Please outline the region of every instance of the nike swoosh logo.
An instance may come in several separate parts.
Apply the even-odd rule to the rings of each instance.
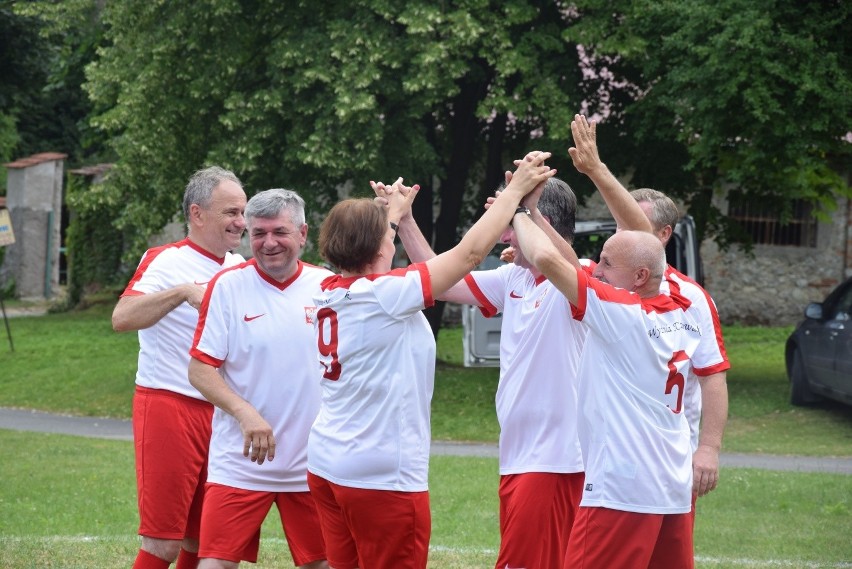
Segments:
[[[265,315],[265,313],[254,316],[252,316],[244,315],[244,320],[245,322],[249,322]]]
[[[524,297],[522,295],[518,295],[513,289],[510,293],[510,298],[516,299],[520,299]]]
[[[195,283],[193,284],[200,285],[205,285],[209,283],[209,281],[199,282],[197,280],[193,282]]]

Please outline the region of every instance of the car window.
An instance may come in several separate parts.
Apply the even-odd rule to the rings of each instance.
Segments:
[[[601,230],[593,233],[581,234],[575,235],[574,241],[572,245],[579,259],[591,259],[597,263],[600,259],[600,255],[604,243],[615,231]]]
[[[839,318],[846,319],[852,316],[852,280],[847,280],[830,293],[826,299],[822,302],[822,318],[825,320],[831,320]]]
[[[829,310],[828,317],[831,320],[843,315],[847,316],[852,315],[852,284],[848,284],[846,287],[828,309]]]

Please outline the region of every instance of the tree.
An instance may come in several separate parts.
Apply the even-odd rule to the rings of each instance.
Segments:
[[[25,20],[15,16],[10,2],[4,1],[0,5],[0,74],[3,78],[0,88],[0,162],[5,162],[13,159],[21,138],[17,125],[20,115],[26,114],[28,102],[37,94],[47,75],[45,59],[40,56],[39,50],[40,40],[38,33],[37,22]],[[5,187],[5,169],[0,168],[3,189]]]
[[[830,210],[839,195],[852,195],[845,179],[850,170],[849,118],[852,114],[852,65],[848,37],[850,4],[842,1],[800,2],[793,0],[722,0],[710,3],[695,0],[627,1],[580,0],[566,37],[583,45],[590,53],[589,64],[610,100],[607,130],[622,133],[617,143],[626,159],[616,165],[622,171],[633,170],[633,183],[662,189],[688,201],[703,233],[714,234],[722,246],[737,238],[730,224],[711,203],[712,193],[725,189],[744,198],[777,207],[782,216],[787,215],[793,198],[805,198]]]
[[[465,195],[492,192],[510,162],[534,145],[546,149],[567,147],[570,119],[582,99],[576,48],[562,38],[564,14],[551,2],[473,0],[439,3],[429,1],[295,2],[217,0],[203,3],[133,1],[107,4],[104,15],[109,43],[89,70],[87,87],[98,109],[93,122],[110,134],[119,161],[100,198],[128,204],[118,225],[138,228],[141,237],[159,228],[177,212],[182,187],[191,171],[213,162],[237,171],[250,193],[273,186],[290,186],[314,201],[314,211],[323,211],[337,198],[340,185],[349,181],[357,194],[367,195],[370,179],[392,180],[401,175],[424,186],[416,214],[427,235],[434,233],[435,251],[441,252],[456,243],[459,226],[467,222]],[[440,209],[432,231],[433,190]],[[440,309],[431,318],[437,331]]]
[[[0,157],[4,160],[52,150],[68,154],[70,163],[79,163],[102,152],[101,140],[88,128],[87,121],[91,108],[87,95],[82,89],[84,66],[94,59],[96,46],[101,41],[102,32],[97,15],[98,5],[92,0],[69,0],[60,4],[52,2],[18,2],[0,1],[0,34],[3,57],[0,63],[0,74],[3,78],[3,88],[0,92]]]

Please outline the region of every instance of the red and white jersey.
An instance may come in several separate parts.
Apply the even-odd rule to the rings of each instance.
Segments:
[[[322,283],[322,293],[315,297],[317,338],[320,360],[324,366],[321,409],[310,433],[308,448],[308,470],[336,484],[356,488],[401,491],[424,491],[428,489],[428,466],[431,437],[430,408],[434,385],[435,343],[431,329],[421,310],[434,304],[427,265],[420,263],[384,274],[349,278],[333,276]]]
[[[312,298],[320,289],[320,283],[333,274],[328,270],[300,262],[294,276],[282,284],[265,274],[253,260],[220,272],[211,282],[203,300],[190,355],[203,362],[218,368],[228,386],[252,405],[271,426],[277,443],[275,459],[259,465],[243,456],[244,439],[238,420],[218,407],[214,411],[207,481],[248,490],[268,492],[307,491],[307,436],[319,409],[321,368],[316,357]]]
[[[168,390],[198,399],[205,399],[188,381],[189,350],[198,319],[198,311],[184,301],[151,327],[137,331],[140,345],[136,384],[148,388]],[[187,239],[150,249],[144,254],[135,273],[122,294],[128,296],[154,293],[187,283],[206,284],[221,270],[244,261],[242,256],[229,253],[223,258],[218,258]]]
[[[500,346],[500,378],[496,396],[496,409],[500,430],[499,453],[501,475],[535,472],[568,473],[583,471],[583,463],[577,430],[577,374],[586,328],[572,318],[568,301],[544,276],[536,278],[530,270],[509,263],[494,270],[472,272],[464,280],[482,306],[481,311],[487,317],[503,312]]]
[[[579,407],[581,413],[579,429],[585,464],[585,485],[581,506],[600,507],[632,512],[665,514],[690,512],[691,507],[692,472],[689,427],[683,409],[684,386],[701,334],[699,326],[684,309],[687,301],[675,295],[662,294],[644,300],[635,294],[598,281],[579,270],[579,297],[573,316],[589,327],[580,365]]]
[[[684,397],[684,408],[690,426],[692,450],[697,449],[702,403],[701,389],[697,376],[707,376],[728,370],[730,366],[724,345],[721,326],[715,303],[705,290],[692,279],[668,265],[660,291],[667,294],[672,293],[685,297],[690,303],[687,311],[698,323],[702,331],[700,344],[692,359],[693,367],[687,380]]]

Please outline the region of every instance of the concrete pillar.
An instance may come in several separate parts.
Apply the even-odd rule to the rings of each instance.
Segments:
[[[8,169],[6,205],[10,212],[16,243],[7,247],[2,273],[6,280],[14,278],[16,294],[18,298],[50,298],[58,292],[61,212],[65,154],[49,152],[37,154],[3,165]]]

